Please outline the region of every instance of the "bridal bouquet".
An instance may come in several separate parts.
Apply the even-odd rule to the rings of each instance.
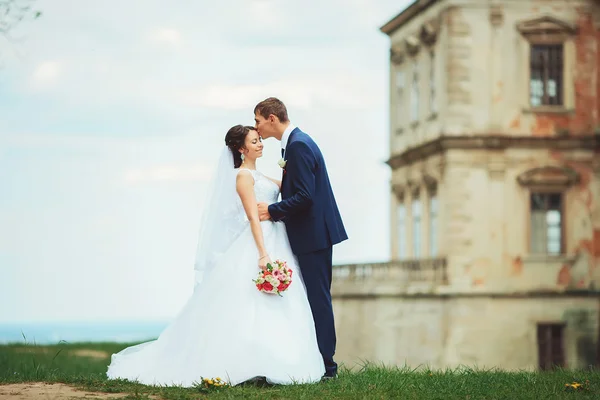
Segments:
[[[258,290],[265,293],[281,295],[290,285],[292,282],[292,270],[287,265],[286,261],[277,260],[273,263],[269,263],[265,269],[260,271],[259,272],[257,279],[253,280]]]

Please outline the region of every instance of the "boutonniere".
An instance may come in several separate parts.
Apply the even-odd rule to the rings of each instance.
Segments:
[[[285,169],[287,162],[287,160],[285,160],[282,158],[278,161],[278,165],[283,169]]]

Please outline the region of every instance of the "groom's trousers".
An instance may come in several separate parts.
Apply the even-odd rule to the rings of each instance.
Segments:
[[[307,291],[307,295],[311,308],[315,324],[318,345],[324,361],[326,371],[326,375],[333,376],[337,374],[337,365],[333,360],[336,344],[336,338],[333,311],[330,292],[332,277],[332,246],[328,248],[314,252],[298,255],[297,256]]]

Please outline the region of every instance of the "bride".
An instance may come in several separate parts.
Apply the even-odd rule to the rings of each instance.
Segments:
[[[112,356],[107,373],[109,379],[122,378],[146,384],[192,386],[203,378],[220,378],[234,385],[256,378],[264,377],[271,384],[284,384],[318,382],[325,372],[323,360],[318,348],[313,319],[301,274],[289,244],[284,223],[268,221],[259,222],[257,202],[276,203],[280,189],[280,182],[269,178],[256,170],[256,159],[262,156],[263,144],[255,128],[236,125],[227,132],[225,144],[203,215],[196,260],[196,283],[193,294],[178,315],[160,335],[158,339],[130,347]],[[285,260],[295,273],[292,283],[281,296],[259,292],[253,282],[260,269],[275,259]]]

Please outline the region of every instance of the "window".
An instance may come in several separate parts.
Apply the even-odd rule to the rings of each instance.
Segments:
[[[413,196],[411,209],[412,213],[412,219],[413,227],[412,231],[413,251],[413,258],[416,259],[421,256],[421,219],[422,221],[421,203],[418,194],[414,194]]]
[[[438,213],[438,201],[437,194],[435,191],[431,191],[429,199],[429,252],[430,257],[435,257],[438,255],[437,242],[438,240],[437,235]]]
[[[415,60],[412,65],[412,72],[411,95],[411,121],[414,122],[418,121],[419,117],[419,96],[420,98],[419,89],[419,79],[418,62]]]
[[[524,73],[522,83],[523,103],[528,104],[533,112],[537,107],[544,111],[571,109],[575,107],[575,91],[574,82],[571,75],[564,74],[564,66],[577,64],[575,44],[578,28],[576,23],[545,15],[539,17],[518,22],[516,27],[524,39],[522,57],[523,63],[520,68]]]
[[[405,81],[405,75],[403,71],[399,70],[396,73],[396,121],[397,121],[396,125],[399,126],[403,123],[404,119],[404,105]]]
[[[407,238],[406,234],[407,230],[407,223],[406,206],[404,203],[404,199],[400,199],[397,209],[397,221],[398,249],[398,259],[402,260],[407,258]]]
[[[430,85],[430,105],[429,103],[431,115],[437,112],[436,97],[436,91],[435,68],[435,55],[433,51],[431,51],[430,56],[430,75],[429,79]]]
[[[542,370],[548,370],[557,367],[565,367],[564,338],[564,324],[560,323],[552,323],[548,324],[538,324],[537,329],[538,354],[539,368]]]
[[[533,192],[530,196],[531,228],[531,252],[537,254],[560,255],[563,251],[563,232],[562,193],[537,193]]]
[[[543,45],[538,44],[530,46],[530,103],[532,107],[551,105],[563,105],[563,44]]]

